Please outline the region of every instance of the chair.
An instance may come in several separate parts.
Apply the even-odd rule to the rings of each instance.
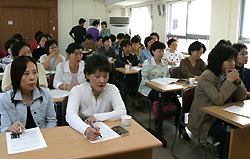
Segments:
[[[65,119],[66,111],[68,100],[68,96],[66,97],[62,100],[62,118],[61,122],[62,120],[62,125],[65,125],[66,124],[65,120],[66,121]]]
[[[188,87],[182,90],[182,94],[181,92],[182,98],[182,106],[180,115],[178,123],[176,130],[175,136],[173,142],[172,146],[171,153],[174,158],[179,158],[175,156],[173,150],[174,150],[174,146],[176,139],[180,124],[184,125],[185,127],[186,125],[186,124],[181,122],[182,120],[182,118],[185,113],[189,113],[191,106],[192,103],[194,98],[194,94],[196,86],[191,86],[193,87]]]
[[[55,74],[50,74],[48,80],[48,88],[50,89],[54,89],[53,84],[53,82]]]
[[[179,67],[171,67],[173,68],[169,68],[170,77],[173,78],[177,78],[178,71]]]

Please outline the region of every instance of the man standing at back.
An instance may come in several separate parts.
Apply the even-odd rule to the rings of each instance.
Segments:
[[[85,41],[86,32],[86,28],[82,27],[85,25],[86,20],[82,18],[80,18],[79,21],[79,25],[73,27],[69,33],[69,35],[76,41],[74,42],[80,44]],[[72,35],[73,34],[75,35]]]

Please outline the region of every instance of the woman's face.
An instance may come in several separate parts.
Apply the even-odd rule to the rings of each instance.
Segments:
[[[27,65],[26,69],[21,79],[20,84],[21,91],[31,91],[35,88],[37,84],[38,74],[36,66],[33,62],[28,62]]]
[[[247,64],[248,60],[248,53],[245,48],[242,48],[238,54],[237,58],[236,59],[236,64],[242,65]]]
[[[75,49],[74,53],[68,54],[68,56],[70,63],[72,63],[76,65],[80,65],[79,64],[81,61],[83,55],[82,50],[83,49]]]
[[[97,40],[97,44],[99,45],[103,45],[102,44],[103,39],[101,37],[98,42]]]
[[[164,49],[157,49],[154,51],[151,52],[154,54],[154,59],[159,61],[160,60],[161,60],[164,54]]]
[[[109,77],[109,73],[103,71],[101,72],[98,70],[97,70],[92,74],[91,74],[86,73],[87,80],[88,79],[89,79],[91,87],[92,88],[94,93],[96,92],[101,93],[104,89],[108,81]]]
[[[107,40],[104,42],[105,47],[110,47],[111,45],[111,39]]]
[[[130,53],[131,49],[131,45],[127,45],[127,46],[121,48],[123,49],[125,54],[126,54]]]
[[[95,27],[98,28],[99,26],[99,24],[96,24]]]
[[[47,40],[47,38],[43,37],[42,37],[39,44],[42,48],[44,48],[45,44]]]
[[[198,51],[191,51],[191,56],[196,60],[198,60],[203,53],[204,51],[203,47],[200,47],[202,48]]]
[[[54,53],[58,53],[58,47],[55,43],[53,44],[49,47],[49,52],[50,54]]]
[[[152,38],[148,43],[148,47],[146,48],[149,48],[149,50],[154,41]]]
[[[169,46],[170,50],[171,50],[175,51],[177,48],[177,41],[172,42]]]
[[[140,45],[139,42],[137,43],[132,43],[132,47],[134,51],[135,50],[138,49]]]
[[[229,59],[223,62],[222,67],[222,72],[223,74],[227,72],[228,69],[230,73],[231,71],[230,70],[234,69],[235,65],[235,58],[231,58],[233,59]]]
[[[20,50],[18,56],[28,56],[32,57],[32,54],[29,47],[27,46],[25,46],[21,49]]]
[[[102,29],[106,28],[106,26],[107,25],[103,24],[101,25]]]

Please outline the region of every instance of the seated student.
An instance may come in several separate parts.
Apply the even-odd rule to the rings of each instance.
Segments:
[[[217,45],[221,45],[224,44],[222,45],[232,46],[232,42],[231,44],[230,40],[221,39],[216,45],[217,47]]]
[[[1,63],[3,71],[4,71],[7,65],[13,61],[14,57],[12,55],[11,49],[12,47],[17,41],[13,39],[9,39],[5,44],[5,49],[7,52],[7,56],[4,57],[1,61]]]
[[[16,58],[19,56],[28,56],[32,57],[32,54],[30,50],[30,46],[26,43],[22,41],[20,42],[18,42],[13,45],[11,50],[12,54],[13,57]],[[13,88],[12,86],[11,79],[11,67],[12,63],[11,63],[7,65],[5,69],[1,87],[4,92],[5,92]],[[37,66],[39,78],[39,86],[42,87],[48,87],[47,79],[45,73],[44,67],[39,63],[37,63]]]
[[[124,37],[125,41],[127,39],[128,40],[132,39],[131,38],[129,34],[125,34]]]
[[[37,41],[39,45],[39,46],[38,48],[33,50],[32,55],[33,58],[37,61],[39,60],[42,55],[46,54],[44,50],[45,44],[48,39],[48,37],[44,34],[40,36],[39,36],[37,40]]]
[[[83,49],[81,45],[77,43],[72,43],[70,44],[69,44],[66,50],[69,60],[59,63],[56,68],[56,71],[53,84],[54,88],[60,89],[63,90],[70,90],[75,86],[85,82],[86,81],[84,75],[83,71],[84,69],[84,61],[81,60],[83,55],[82,51]]]
[[[16,34],[13,35],[11,39],[13,39],[17,41],[18,42],[23,41],[23,38],[21,34],[16,33]]]
[[[64,62],[65,61],[65,57],[60,54],[59,55],[57,43],[55,40],[48,40],[47,42],[46,40],[44,51],[47,53],[43,55],[40,58],[40,62],[44,67],[45,70],[51,71],[55,71],[56,69],[57,64],[61,62]]]
[[[35,41],[33,41],[31,46],[31,50],[33,53],[33,50],[38,48],[39,45],[38,44],[37,40],[39,37],[39,36],[43,35],[43,32],[39,31],[37,31],[35,35]]]
[[[181,52],[176,51],[177,49],[177,43],[178,43],[176,39],[171,38],[171,39],[167,41],[167,44],[169,48],[169,50],[165,51],[164,52],[163,60],[164,58],[167,62],[168,60],[168,64],[171,65],[179,66],[180,63],[183,58],[183,56]]]
[[[233,101],[242,101],[246,99],[247,93],[246,89],[244,85],[239,77],[238,71],[234,69],[235,63],[235,59],[237,56],[237,52],[232,48],[224,45],[220,45],[213,48],[208,57],[208,63],[207,70],[203,72],[202,76],[200,77],[199,82],[195,90],[194,97],[190,111],[189,115],[188,124],[188,128],[192,133],[201,139],[206,140],[209,134],[210,135],[215,138],[215,142],[221,142],[217,147],[219,153],[219,157],[223,159],[223,149],[228,146],[225,143],[225,139],[226,129],[222,121],[211,115],[207,114],[201,110],[202,107],[215,106],[213,105],[221,106],[226,103],[230,103]]]
[[[139,58],[139,54],[141,50],[140,50],[139,46],[140,48],[140,41],[139,37],[135,36],[131,39],[132,44],[131,51],[133,53],[138,57],[136,58]]]
[[[117,36],[117,42],[114,42],[112,45],[116,52],[120,53],[122,51],[120,46],[121,42],[125,39],[125,35],[123,33],[119,33]]]
[[[86,135],[88,139],[94,141],[100,134],[98,126],[97,131],[92,128],[87,124],[86,120],[88,120],[92,123],[99,121],[110,121],[117,120],[121,119],[121,116],[126,114],[126,110],[125,106],[118,89],[113,85],[107,83],[111,69],[111,65],[106,57],[102,55],[95,54],[85,60],[85,64],[84,73],[88,81],[80,85],[74,87],[70,92],[68,104],[66,112],[66,120],[70,126],[82,134]]]
[[[164,54],[165,44],[161,42],[157,41],[152,44],[150,51],[152,53],[153,57],[149,59],[145,60],[142,66],[142,70],[141,74],[142,76],[142,80],[139,87],[138,92],[154,101],[158,101],[159,100],[159,96],[158,92],[146,86],[146,82],[157,78],[168,77],[170,77],[167,61],[163,60],[162,59],[162,58]],[[178,99],[174,94],[167,93],[163,94],[165,95],[164,99],[166,100],[170,100],[176,105],[178,112],[176,116],[175,122],[175,126],[179,125],[178,124],[179,117],[181,106],[181,105]],[[189,141],[191,140],[186,131],[184,126],[180,125],[180,131],[182,135],[185,140]],[[155,120],[155,123],[157,123],[157,120]],[[171,94],[171,98],[170,97]]]
[[[144,41],[145,46],[146,48],[140,51],[142,52],[139,53],[139,57],[140,63],[142,63],[147,59],[151,59],[153,57],[151,53],[150,52],[150,48],[153,43],[154,42],[152,37],[148,36],[150,37],[146,37]]]
[[[93,35],[91,34],[87,34],[86,37],[86,41],[82,42],[82,44],[81,44],[84,50],[85,51],[89,51],[89,49],[93,49],[96,43],[92,41],[93,39]]]
[[[112,46],[113,48],[113,44],[116,42],[116,36],[112,34],[110,36]]]
[[[102,40],[103,42],[103,37],[97,37],[97,42],[93,48],[92,52],[94,53],[98,53],[99,48],[103,46]]]
[[[12,63],[11,70],[11,81],[14,88],[9,91],[4,93],[0,98],[0,103],[1,125],[1,133],[6,132],[20,133],[20,125],[22,129],[36,128],[34,127],[46,128],[55,127],[57,121],[54,106],[53,98],[47,88],[40,88],[38,85],[38,76],[37,64],[33,58],[28,56],[20,56],[15,59]]]
[[[158,33],[154,32],[149,35],[155,40],[153,41],[159,41],[159,37]]]
[[[88,29],[87,34],[86,32],[86,36],[88,34],[92,34],[93,36],[93,37],[92,41],[96,43],[96,41],[97,43],[96,38],[100,36],[99,33],[98,27],[99,27],[100,22],[97,20],[96,20],[92,23],[92,27]]]
[[[205,63],[204,62],[200,57],[206,50],[206,49],[205,45],[200,42],[196,41],[190,45],[188,49],[189,57],[187,57],[181,61],[178,71],[178,78],[194,78],[198,81],[201,74],[205,71],[206,67]]]
[[[101,24],[102,30],[100,31],[100,35],[101,37],[110,36],[110,29],[107,28],[107,22],[105,21],[104,20]]]
[[[111,47],[111,41],[110,37],[106,36],[107,37],[104,37],[102,42],[103,44],[103,46],[99,48],[99,49],[98,53],[103,55],[107,57],[113,57],[111,58],[115,59],[117,58],[117,54],[114,49],[115,48]]]
[[[240,77],[248,92],[247,93],[247,97],[250,98],[250,69],[244,67],[244,64],[247,64],[248,60],[248,53],[246,45],[240,43],[234,44],[231,46],[236,49],[238,53],[238,54],[236,58],[235,69],[238,70]]]

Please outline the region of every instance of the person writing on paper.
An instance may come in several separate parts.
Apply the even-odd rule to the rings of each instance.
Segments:
[[[11,49],[12,56],[15,58],[19,57],[20,56],[28,56],[32,57],[32,54],[30,50],[30,46],[26,43],[22,41],[14,44],[13,45]],[[12,89],[11,77],[11,73],[10,72],[12,63],[11,63],[6,66],[2,82],[2,86],[1,87],[4,92],[8,91],[8,90]],[[39,86],[42,87],[48,87],[48,85],[45,73],[44,67],[39,63],[37,63],[37,66],[39,78]]]
[[[72,88],[69,97],[66,113],[66,120],[70,126],[82,134],[86,135],[89,140],[94,141],[100,134],[99,128],[96,127],[97,131],[87,124],[87,119],[92,123],[99,121],[110,121],[117,120],[121,119],[121,116],[126,114],[126,109],[124,103],[118,90],[116,86],[107,83],[111,69],[111,65],[106,57],[98,54],[94,54],[86,59],[85,64],[84,72],[87,82],[81,84]]]
[[[233,102],[238,101],[242,101],[246,99],[247,95],[247,91],[244,85],[239,76],[238,71],[234,69],[235,65],[235,59],[237,56],[237,52],[232,48],[224,45],[220,45],[213,48],[208,57],[208,63],[207,70],[203,72],[200,78],[194,94],[194,99],[192,103],[189,115],[188,123],[188,127],[191,132],[198,137],[203,140],[207,139],[209,135],[213,137],[215,141],[221,143],[217,147],[219,153],[219,157],[223,159],[223,150],[227,147],[225,144],[226,128],[223,123],[225,122],[202,111],[201,108],[211,106],[221,106],[224,104]]]
[[[84,70],[84,61],[81,60],[83,55],[82,50],[83,52],[83,49],[81,45],[77,43],[73,43],[69,44],[66,50],[69,60],[64,62],[59,63],[56,68],[56,71],[53,83],[54,88],[64,90],[70,90],[75,86],[85,82],[86,81],[85,78],[83,70]]]
[[[142,76],[142,80],[139,87],[138,92],[154,101],[158,101],[159,100],[159,96],[158,92],[146,86],[146,82],[150,81],[157,78],[170,77],[168,66],[168,62],[162,59],[162,58],[164,54],[165,44],[161,42],[157,41],[152,44],[150,50],[153,57],[147,60],[145,60],[142,66],[142,70],[141,74]],[[178,99],[175,94],[167,93],[164,94],[164,99],[167,101],[171,100],[176,106],[178,111],[178,114],[176,114],[175,125],[176,126],[178,125],[179,115],[181,109],[181,105]],[[186,131],[184,126],[180,125],[180,131],[182,135],[185,140],[189,141],[191,140]],[[157,123],[157,118],[155,121],[155,126]]]
[[[171,39],[167,41],[167,44],[169,48],[170,49],[164,52],[163,60],[164,58],[167,62],[168,61],[169,66],[170,65],[179,66],[180,63],[183,58],[183,56],[181,52],[176,51],[177,47],[177,40],[172,38]]]
[[[188,51],[190,56],[182,60],[181,61],[178,71],[178,78],[194,78],[198,81],[201,74],[205,71],[206,67],[205,63],[204,62],[200,57],[206,50],[206,49],[205,45],[198,41],[195,41],[189,46]]]
[[[27,129],[36,127],[45,128],[55,127],[57,122],[53,99],[48,89],[46,88],[39,87],[38,76],[37,64],[35,60],[31,57],[27,56],[20,56],[12,61],[11,72],[11,81],[14,88],[9,91],[4,93],[0,98],[0,103],[1,125],[1,133],[6,132],[20,133],[20,127],[23,129]]]

